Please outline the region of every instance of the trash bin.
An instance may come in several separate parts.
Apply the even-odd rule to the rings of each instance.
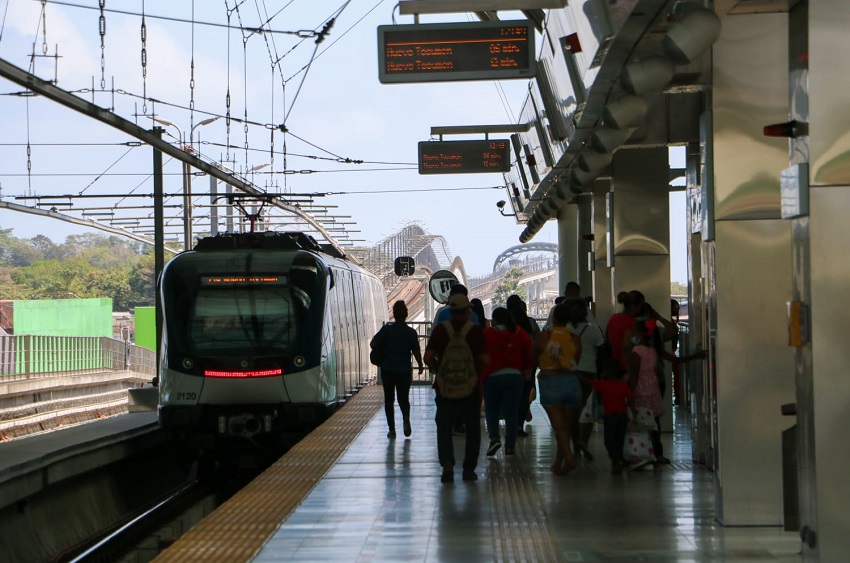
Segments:
[[[782,470],[784,529],[788,531],[798,531],[800,527],[800,517],[798,483],[797,450],[797,426],[796,424],[782,432]],[[796,403],[782,405],[781,410],[783,416],[796,416]]]

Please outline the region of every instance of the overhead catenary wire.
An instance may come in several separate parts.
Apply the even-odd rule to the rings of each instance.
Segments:
[[[301,30],[282,30],[248,27],[239,27],[221,23],[201,21],[194,21],[196,25],[238,30],[247,30],[253,33],[267,33],[309,38],[317,36],[315,31],[303,29]],[[53,4],[80,9],[101,11],[99,7],[77,4],[60,0],[45,0],[48,4]],[[183,18],[145,13],[146,18],[190,24],[193,20]],[[143,13],[133,11],[108,8],[104,8],[103,12],[141,17]]]
[[[253,147],[247,146],[249,140],[246,136],[245,145],[237,147],[246,149],[245,160],[246,158],[246,168],[250,167],[247,163],[249,150],[252,159],[256,160],[257,158],[255,151],[266,151],[273,160],[278,155],[282,154],[285,158],[290,156],[294,158],[309,158],[314,160],[325,161],[331,164],[358,164],[356,168],[351,167],[347,168],[341,167],[337,170],[300,170],[295,167],[291,170],[287,169],[284,159],[284,170],[278,171],[273,168],[269,171],[255,172],[260,177],[272,177],[276,174],[284,176],[284,183],[288,175],[303,174],[322,174],[338,172],[384,172],[403,171],[414,170],[418,163],[413,162],[394,162],[375,160],[360,160],[346,157],[338,154],[340,152],[348,152],[346,150],[334,152],[332,147],[328,148],[324,148],[298,135],[297,132],[293,134],[280,125],[275,124],[274,114],[278,112],[275,103],[280,104],[280,97],[277,96],[276,87],[272,88],[271,104],[272,102],[272,116],[271,123],[262,123],[263,118],[268,118],[268,114],[260,117],[261,112],[259,111],[256,102],[256,97],[252,99],[252,116],[255,120],[250,122],[247,118],[247,110],[245,113],[245,119],[235,119],[235,123],[241,123],[248,127],[262,127],[270,131],[271,141],[266,149],[256,148],[263,146],[264,142],[257,143],[258,131],[252,132],[250,140]],[[244,23],[250,23],[256,25],[259,21],[259,27],[252,28],[244,25],[240,26],[219,26],[228,28],[227,33],[229,34],[231,30],[238,30],[247,35],[259,33],[264,38],[269,54],[272,71],[272,82],[277,82],[276,77],[283,67],[279,62],[275,64],[273,63],[280,60],[281,51],[279,50],[280,42],[276,45],[274,36],[265,34],[263,29],[271,26],[272,20],[281,21],[279,14],[284,13],[284,9],[294,2],[289,2],[284,6],[276,11],[273,15],[270,15],[265,0],[254,0],[254,4],[260,17],[258,22],[241,22]],[[129,91],[120,92],[113,88],[113,92],[128,96],[139,97],[143,100],[162,104],[160,108],[155,108],[156,111],[166,107],[173,107],[187,110],[191,115],[191,112],[197,112],[197,120],[201,119],[200,115],[209,116],[217,116],[217,112],[205,112],[200,108],[194,107],[196,101],[201,103],[200,90],[194,92],[195,96],[190,96],[188,102],[188,106],[179,103],[175,104],[156,99],[156,95],[162,92],[151,89],[152,96],[149,98],[146,91],[140,96]],[[504,186],[482,187],[469,187],[466,186],[457,188],[435,188],[408,190],[404,189],[382,189],[378,188],[359,191],[327,192],[325,193],[336,195],[380,194],[399,194],[419,192],[438,192],[443,191],[493,189],[504,189]],[[374,3],[368,11],[364,14],[341,35],[334,33],[332,42],[325,42],[318,50],[315,46],[310,60],[315,61],[331,47],[337,44],[345,34],[350,32],[357,25],[363,21],[378,7],[386,1],[381,0]],[[288,152],[286,140],[291,133],[295,140],[302,142],[313,148],[316,152],[322,154],[301,154]],[[126,171],[122,172],[111,166],[105,171],[87,175],[77,174],[81,176],[91,176],[96,178],[93,183],[83,189],[87,194],[94,191],[94,183],[103,178],[114,176],[131,175],[137,175],[135,174],[127,174]],[[292,120],[292,116],[296,114],[293,107],[298,106],[296,109],[301,109],[304,104],[298,103],[297,92],[295,98],[289,95],[289,99],[284,98],[283,109],[288,110],[287,117],[284,121]],[[275,142],[281,139],[274,140],[276,130],[281,131],[284,135],[283,152],[278,152],[275,148]],[[243,12],[243,18],[246,14],[253,19],[253,15],[251,15],[250,3],[245,0],[240,0],[236,6],[244,8],[249,5],[249,12]],[[193,47],[192,52],[193,58],[198,64],[198,78],[200,82],[201,77],[200,73],[202,68],[201,61]],[[146,171],[142,174],[137,174],[145,178],[137,178],[141,181],[139,186],[143,186],[147,182],[149,183],[151,176],[149,171]],[[357,4],[349,1],[345,2],[339,12],[348,6],[349,17]],[[206,142],[200,144],[207,144],[213,146],[227,147],[228,149],[237,148],[228,143],[224,144],[212,143]],[[257,51],[258,46],[255,41],[251,46],[252,50],[248,55],[256,59]],[[68,143],[67,146],[83,146],[88,145],[93,146],[100,145],[97,143]],[[123,143],[103,143],[102,146],[125,146],[130,147],[134,145]],[[178,119],[181,117],[174,111],[173,114],[166,113],[170,119],[182,124]],[[262,87],[268,84],[264,79],[262,84],[255,84],[250,90],[262,90]],[[304,90],[302,93],[301,103],[305,100],[307,95],[311,93],[307,86],[304,86]],[[186,24],[191,24],[194,32],[194,21],[200,26],[204,22],[197,22],[193,16],[192,20],[183,20]],[[150,10],[151,4],[149,1],[145,11],[145,17],[152,20],[157,18],[146,13]],[[182,78],[181,82],[185,84],[185,66],[180,63]],[[193,190],[192,197],[195,198],[206,197],[208,194],[201,194]],[[226,166],[241,170],[239,162],[234,162],[233,165],[225,163]],[[182,101],[186,102],[186,94],[184,88],[183,93],[179,94]],[[52,144],[44,142],[43,146],[62,146],[61,143]],[[176,177],[181,173],[175,173],[171,174],[166,172],[165,175]],[[170,194],[165,197],[180,197],[180,194]],[[238,83],[234,84],[237,94],[240,89]],[[363,11],[368,5],[361,8],[357,8],[358,13]],[[166,94],[167,98],[175,98],[174,94]],[[256,80],[257,73],[253,71],[252,79]],[[329,180],[327,183],[336,187],[340,187]],[[309,37],[297,37],[302,42]],[[114,12],[120,12],[120,10],[112,10],[108,9],[105,11]],[[35,139],[38,139],[38,130],[33,130],[36,135]],[[79,159],[79,164],[85,163],[85,159]],[[86,89],[86,92],[94,92],[94,88],[90,89]],[[300,81],[303,86],[305,83],[306,77]],[[193,173],[194,176],[202,176],[202,173]],[[307,55],[306,51],[298,54],[305,56]],[[195,119],[191,118],[190,124],[194,124]],[[340,20],[337,24],[342,29],[341,20]],[[234,100],[237,105],[241,105],[240,101]],[[132,169],[125,163],[123,167]],[[217,158],[220,163],[225,159]],[[315,79],[315,70],[311,81]],[[280,119],[281,113],[277,113],[278,119]],[[237,73],[237,80],[242,79]],[[299,194],[292,194],[291,197],[295,197]],[[214,109],[220,110],[224,108],[219,107]],[[131,185],[136,181],[127,182]],[[33,148],[39,144],[33,143]],[[301,152],[311,152],[309,149]],[[39,164],[41,161],[41,155],[39,155]],[[234,2],[230,2],[231,6],[234,6]],[[237,153],[241,157],[241,150]],[[100,191],[104,187],[99,185]],[[196,2],[192,1],[193,8]],[[76,80],[72,75],[71,80]],[[265,105],[265,101],[259,105]],[[218,105],[219,101],[212,105]],[[147,116],[144,112],[142,117]],[[309,184],[306,181],[302,184]],[[199,11],[199,15],[204,16]],[[184,31],[190,31],[185,29],[183,25]],[[147,38],[151,40],[153,36]],[[219,55],[219,59],[224,58]],[[280,86],[285,89],[285,85]],[[9,144],[6,146],[11,146],[14,144]],[[51,2],[55,4],[60,2]],[[94,99],[94,93],[91,98]],[[216,129],[219,133],[222,131]],[[258,161],[262,163],[267,161]],[[323,164],[318,163],[320,167]],[[8,1],[6,6],[8,9]],[[245,79],[247,83],[247,75]],[[137,169],[140,167],[132,167]],[[61,174],[66,176],[69,174]],[[259,3],[262,2],[262,7]],[[373,3],[369,2],[370,6]],[[293,41],[289,40],[290,44]],[[186,116],[183,116],[184,121]],[[261,118],[258,121],[257,117]],[[366,167],[361,166],[366,164]],[[36,183],[37,188],[39,183]]]

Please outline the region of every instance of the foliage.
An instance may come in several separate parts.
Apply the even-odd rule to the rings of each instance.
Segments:
[[[140,243],[127,241],[115,236],[106,237],[98,234],[71,235],[61,244],[57,244],[44,235],[38,235],[30,239],[17,239],[12,234],[12,229],[0,229],[0,299],[56,299],[79,298],[112,298],[114,311],[126,311],[129,307],[154,305],[155,294],[154,255]]]
[[[11,266],[0,266],[0,299],[5,300],[22,300],[27,299],[27,288],[13,281],[12,276],[15,270],[15,268]]]
[[[505,307],[506,302],[509,297],[514,294],[519,295],[524,301],[528,301],[527,293],[524,288],[519,285],[520,280],[525,273],[522,269],[516,266],[511,266],[505,274],[504,278],[495,288],[492,302],[494,307]]]
[[[688,295],[688,290],[687,285],[681,282],[671,282],[671,292],[670,290],[671,295]]]

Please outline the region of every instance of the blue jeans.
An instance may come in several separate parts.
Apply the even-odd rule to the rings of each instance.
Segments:
[[[615,462],[623,460],[624,443],[627,430],[628,421],[628,417],[626,413],[611,413],[603,416],[604,430],[604,443],[610,459]]]
[[[468,397],[460,399],[450,399],[442,397],[438,392],[435,397],[438,453],[440,465],[444,468],[452,468],[455,464],[453,437],[453,428],[456,421],[465,424],[466,437],[465,452],[463,464],[463,470],[474,470],[477,465],[481,439],[481,434],[479,418],[480,400],[478,388],[476,387],[475,391]]]
[[[514,449],[517,435],[519,411],[522,398],[523,379],[519,372],[513,373],[503,373],[490,375],[483,382],[483,390],[485,405],[485,415],[490,442],[500,441],[499,420],[503,412],[506,423],[505,445],[506,449]]]

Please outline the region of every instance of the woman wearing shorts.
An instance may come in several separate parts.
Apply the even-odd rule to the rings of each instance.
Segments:
[[[576,461],[570,448],[570,442],[572,422],[581,406],[582,396],[581,385],[575,371],[577,362],[580,358],[582,349],[580,339],[566,328],[568,320],[568,309],[564,303],[555,307],[553,314],[553,327],[540,333],[535,341],[535,354],[540,370],[538,378],[540,402],[548,414],[555,436],[557,445],[554,463],[550,470],[557,475],[566,475],[576,467]]]

